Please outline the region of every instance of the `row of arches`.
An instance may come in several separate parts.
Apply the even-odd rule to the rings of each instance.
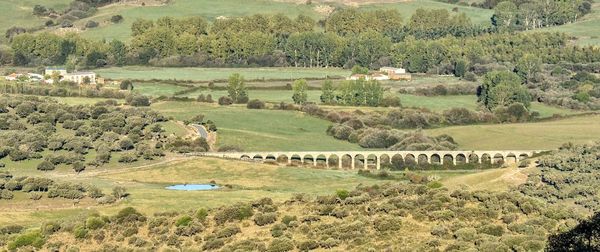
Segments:
[[[309,154],[291,153],[289,154],[242,154],[240,158],[243,160],[251,160],[265,162],[271,162],[301,165],[311,165],[316,167],[337,168],[348,168],[353,169],[357,168],[372,169],[380,169],[382,165],[394,165],[399,166],[403,165],[407,166],[416,165],[458,165],[467,163],[480,164],[493,164],[514,163],[527,158],[531,155],[526,153],[516,154],[512,153],[504,154],[499,153],[493,154],[485,153],[481,154],[471,153],[461,153],[455,154],[445,153],[423,154],[425,153],[405,154],[376,154],[372,153],[358,154]]]

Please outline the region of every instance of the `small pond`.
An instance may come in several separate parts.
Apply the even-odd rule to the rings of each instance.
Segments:
[[[174,190],[190,191],[207,190],[214,190],[219,188],[219,186],[214,184],[180,184],[178,185],[174,185],[166,187],[165,189]]]

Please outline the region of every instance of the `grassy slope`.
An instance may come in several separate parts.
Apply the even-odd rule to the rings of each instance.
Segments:
[[[588,143],[592,141],[597,141],[599,137],[592,132],[600,132],[600,116],[596,115],[594,116],[584,116],[552,121],[533,123],[463,126],[426,130],[428,134],[449,134],[460,144],[461,149],[477,149],[481,150],[498,149],[553,149],[559,147],[566,142],[583,143]]]
[[[129,67],[97,69],[98,74],[106,78],[115,79],[139,79],[143,80],[160,79],[171,79],[200,81],[225,80],[231,75],[235,73],[239,73],[249,80],[260,79],[288,79],[292,80],[302,78],[325,78],[329,76],[345,77],[350,75],[350,71],[336,68],[237,68],[162,68],[148,67],[129,66]]]
[[[284,13],[291,17],[295,17],[300,14],[308,15],[314,18],[319,17],[309,6],[263,0],[221,0],[217,1],[207,0],[175,0],[170,4],[163,6],[130,6],[114,5],[100,9],[96,16],[78,22],[83,25],[87,20],[95,20],[104,23],[101,27],[84,32],[83,35],[88,38],[103,39],[101,38],[127,40],[130,36],[130,28],[132,23],[138,18],[151,19],[157,19],[164,16],[180,17],[199,16],[212,20],[220,16],[240,16],[256,14],[267,14]],[[117,24],[113,24],[106,22],[113,15],[121,14],[124,18],[124,22]]]
[[[316,19],[324,18],[315,11],[311,5],[287,3],[264,0],[251,0],[247,1],[237,0],[222,0],[218,1],[204,0],[177,0],[167,6],[143,7],[115,5],[100,9],[97,15],[78,22],[80,26],[88,20],[94,20],[103,23],[101,27],[83,32],[84,37],[100,39],[104,38],[126,40],[130,37],[130,26],[137,18],[154,19],[164,16],[182,17],[193,16],[202,16],[210,20],[220,16],[238,16],[249,15],[258,13],[265,14],[284,13],[289,16],[294,17],[300,14],[308,15]],[[419,8],[445,9],[450,10],[455,7],[472,18],[473,22],[488,25],[492,12],[475,8],[452,5],[430,0],[420,0],[400,3],[367,5],[360,7],[366,9],[397,9],[406,20]],[[107,21],[111,16],[121,14],[126,19],[121,24],[113,24]]]
[[[445,9],[451,12],[453,8],[458,8],[458,13],[465,13],[469,17],[470,17],[473,23],[484,25],[490,25],[490,19],[493,14],[493,10],[482,9],[468,6],[462,6],[440,2],[432,0],[418,0],[414,1],[408,1],[399,3],[383,4],[378,4],[366,5],[361,8],[368,9],[397,9],[407,21],[413,13],[419,8],[428,9]]]
[[[45,6],[48,8],[53,8],[58,11],[65,9],[72,0],[2,0],[0,3],[0,11],[3,15],[0,19],[0,31],[4,34],[5,31],[11,27],[16,26],[28,28],[32,27],[43,26],[47,19],[35,17],[32,13],[33,7],[37,4]],[[5,39],[3,35],[1,39],[3,43]]]
[[[571,36],[578,37],[577,44],[582,45],[591,45],[600,46],[600,2],[596,1],[593,5],[591,13],[582,18],[577,22],[560,26],[553,27],[536,30],[534,31],[544,31],[563,32]]]
[[[175,117],[178,121],[188,119],[198,114],[204,114],[207,120],[212,120],[216,123],[218,130],[218,145],[234,145],[239,146],[246,150],[326,150],[355,150],[361,148],[357,145],[342,141],[336,140],[325,135],[329,122],[296,112],[290,111],[260,110],[247,110],[244,105],[228,106],[221,106],[210,104],[191,102],[161,102],[152,104],[152,108],[166,115]]]
[[[159,212],[190,209],[196,209],[202,207],[216,207],[221,205],[267,197],[280,201],[290,198],[294,193],[329,194],[338,189],[350,189],[359,184],[367,184],[380,183],[380,181],[359,176],[355,172],[272,166],[263,164],[213,159],[195,158],[152,166],[136,168],[120,165],[115,165],[99,170],[91,169],[77,176],[72,171],[63,168],[45,173],[22,167],[9,169],[15,176],[42,176],[62,181],[92,183],[107,193],[116,185],[125,186],[132,195],[128,200],[112,206],[99,206],[89,200],[83,200],[76,206],[69,200],[44,198],[37,202],[30,201],[25,193],[17,193],[15,200],[9,201],[0,201],[0,221],[1,225],[16,223],[38,225],[44,221],[60,218],[77,218],[78,213],[94,211],[111,214],[126,206],[132,206],[148,214]],[[229,184],[234,188],[216,191],[190,192],[165,190],[164,187],[172,184],[195,183],[207,183],[212,180],[222,185]]]

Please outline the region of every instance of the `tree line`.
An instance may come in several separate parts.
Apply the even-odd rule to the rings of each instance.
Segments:
[[[490,31],[472,24],[469,18],[462,14],[452,14],[446,10],[417,10],[404,25],[398,11],[388,10],[362,11],[354,9],[343,9],[333,13],[324,23],[324,32],[316,30],[318,22],[306,16],[299,16],[294,19],[280,14],[270,16],[256,15],[237,18],[218,19],[211,23],[200,17],[177,19],[166,16],[155,21],[139,19],[131,26],[133,38],[127,43],[115,39],[109,42],[87,40],[73,34],[62,36],[45,33],[36,35],[24,34],[14,37],[10,50],[0,50],[0,60],[4,64],[11,64],[23,66],[56,65],[83,68],[130,65],[181,66],[284,66],[307,67],[349,67],[359,65],[375,69],[382,66],[403,66],[412,72],[434,71],[440,73],[464,72],[464,67],[471,68],[476,64],[510,62],[514,63],[526,53],[541,55],[543,63],[555,63],[561,61],[580,63],[596,62],[600,56],[600,50],[569,45],[566,36],[552,33],[518,34]]]

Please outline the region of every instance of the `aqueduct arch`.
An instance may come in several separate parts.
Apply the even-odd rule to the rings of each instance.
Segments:
[[[490,164],[499,163],[514,163],[529,158],[542,150],[510,150],[508,151],[333,151],[281,152],[215,152],[191,154],[192,155],[207,156],[258,162],[273,161],[290,164],[303,164],[311,166],[321,166],[329,168],[366,169],[381,169],[382,165],[404,166],[413,167],[419,164],[430,164],[453,165],[468,163],[486,163]]]

